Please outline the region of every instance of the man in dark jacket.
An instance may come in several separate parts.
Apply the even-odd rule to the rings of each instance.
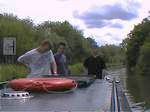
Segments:
[[[105,63],[105,62],[102,58],[102,57],[98,55],[98,47],[95,45],[93,45],[91,51],[92,49],[92,55],[85,60],[84,62],[84,66],[87,70],[88,71],[88,75],[93,75],[98,79],[102,79],[102,73],[103,69],[105,69],[106,68]]]

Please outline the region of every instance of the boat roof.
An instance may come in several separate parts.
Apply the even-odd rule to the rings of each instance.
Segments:
[[[83,111],[81,112],[88,111],[92,112],[95,111],[110,111],[111,102],[112,84],[104,80],[101,80],[97,79],[92,85],[86,88],[78,88],[74,91],[69,93],[63,94],[57,94],[39,93],[31,93],[34,97],[29,99],[11,100],[5,99],[1,99],[1,106],[0,110],[3,111],[37,111],[35,112],[42,111],[62,112],[63,111],[68,112]]]

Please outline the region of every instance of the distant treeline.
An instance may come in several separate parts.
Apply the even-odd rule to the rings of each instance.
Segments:
[[[18,56],[33,48],[38,46],[38,45],[42,40],[47,39],[51,42],[53,51],[56,52],[58,42],[62,42],[66,43],[67,47],[66,53],[69,60],[70,60],[70,64],[79,63],[81,63],[86,57],[90,55],[90,48],[91,44],[97,44],[94,39],[90,38],[91,37],[85,38],[84,37],[83,32],[74,27],[67,21],[62,22],[58,22],[46,21],[40,24],[36,25],[34,23],[31,19],[20,19],[12,14],[0,14],[0,38],[7,37],[16,37],[17,41],[17,56]],[[122,63],[124,60],[124,54],[120,46],[110,45],[99,47],[101,55],[105,58],[106,62],[111,63]]]
[[[125,65],[125,54],[124,50],[120,44],[120,46],[112,45],[104,45],[106,46],[102,46],[99,48],[100,54],[105,60],[109,65]]]
[[[135,26],[133,30],[128,34],[128,38],[127,38],[123,41],[122,45],[126,51],[126,58],[127,68],[129,73],[133,73],[145,75],[150,75],[150,21],[149,17],[147,18],[145,18],[142,22]]]
[[[4,14],[0,15],[0,38],[7,37],[16,37],[17,41],[17,54],[18,56],[27,51],[33,48],[38,46],[41,41],[46,39],[50,40],[52,47],[52,49],[55,53],[57,46],[58,42],[62,42],[66,43],[67,47],[67,50],[66,50],[68,57],[72,60],[70,61],[74,63],[80,61],[81,61],[83,57],[87,56],[90,52],[89,50],[90,46],[90,42],[85,38],[83,38],[83,34],[82,31],[78,30],[72,26],[69,22],[65,21],[66,22],[56,22],[46,21],[38,25],[35,25],[32,20],[28,19],[20,19],[17,17],[11,14]]]

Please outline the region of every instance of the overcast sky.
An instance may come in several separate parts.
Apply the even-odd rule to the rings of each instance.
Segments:
[[[74,26],[81,30],[83,30],[85,36],[87,37],[89,36],[94,38],[99,44],[99,45],[110,44],[119,44],[133,28],[133,27],[143,19],[149,15],[148,13],[150,5],[150,0],[0,0],[0,13],[12,13],[20,18],[31,18],[34,22],[34,23],[38,24],[44,21],[50,20],[51,21],[62,21],[66,20],[68,21]]]

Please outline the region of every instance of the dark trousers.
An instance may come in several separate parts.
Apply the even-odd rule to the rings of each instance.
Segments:
[[[102,79],[103,78],[102,75],[102,71],[100,71],[96,73],[88,73],[88,75],[95,76],[96,79]]]

